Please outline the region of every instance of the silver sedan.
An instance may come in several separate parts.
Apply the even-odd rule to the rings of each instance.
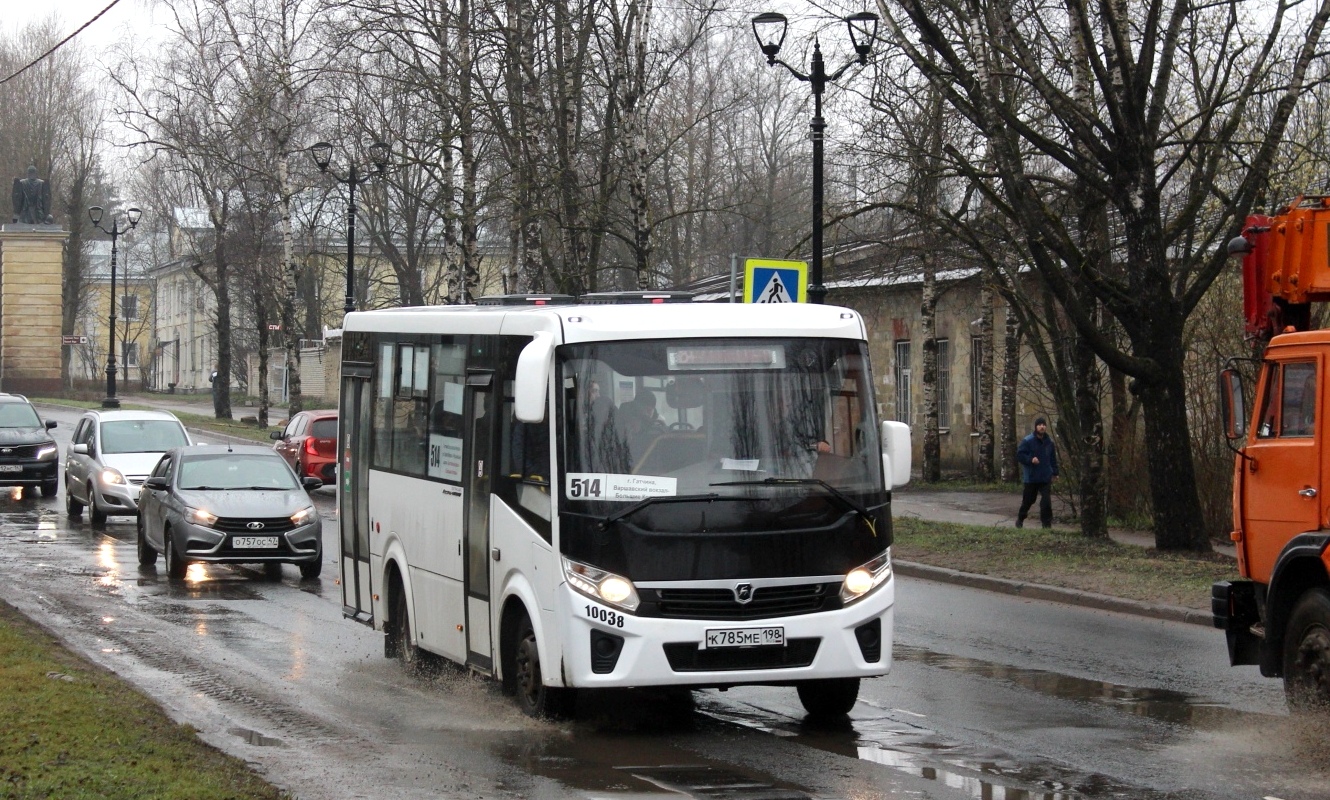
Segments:
[[[307,492],[322,486],[317,478],[298,479],[284,459],[272,450],[261,446],[196,446],[171,449],[165,453],[143,485],[138,523],[138,561],[144,566],[155,564],[159,552],[165,556],[168,578],[183,579],[189,562],[262,563],[269,577],[280,577],[282,563],[297,563],[304,579],[317,579],[322,569],[321,523]]]

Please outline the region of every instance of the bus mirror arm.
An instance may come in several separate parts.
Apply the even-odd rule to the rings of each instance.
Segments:
[[[546,330],[534,333],[532,341],[525,346],[519,356],[516,369],[514,392],[514,413],[518,420],[525,423],[538,423],[545,420],[547,395],[554,341],[554,335]]]
[[[899,421],[882,421],[881,428],[884,477],[887,491],[904,486],[910,481],[912,462],[912,454],[909,428],[907,424]]]

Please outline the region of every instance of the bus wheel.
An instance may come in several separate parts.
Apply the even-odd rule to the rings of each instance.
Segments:
[[[518,705],[524,713],[531,717],[556,719],[567,718],[573,710],[576,697],[571,689],[544,686],[540,656],[533,626],[528,616],[524,614],[516,628],[512,648],[514,655],[514,684]]]
[[[400,660],[404,669],[409,673],[417,672],[419,665],[419,652],[412,640],[412,634],[405,592],[399,587],[394,596],[391,619],[393,643],[391,649]]]
[[[802,705],[811,717],[823,718],[844,716],[853,708],[857,700],[860,682],[860,678],[838,678],[806,681],[797,684],[797,692]]]
[[[1295,605],[1285,634],[1283,668],[1287,704],[1294,710],[1330,709],[1330,592],[1323,588],[1314,588],[1305,593]]]

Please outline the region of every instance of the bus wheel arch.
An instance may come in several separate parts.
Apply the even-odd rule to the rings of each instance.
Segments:
[[[575,690],[545,685],[543,676],[549,665],[542,663],[542,656],[532,619],[521,601],[513,601],[506,604],[501,622],[503,638],[501,642],[502,684],[504,691],[514,696],[520,709],[528,716],[558,720],[571,716],[575,707]]]

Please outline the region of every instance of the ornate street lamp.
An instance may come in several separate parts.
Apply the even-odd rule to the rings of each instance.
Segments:
[[[813,147],[813,216],[811,282],[808,292],[809,302],[823,304],[827,291],[823,283],[823,145],[825,124],[822,114],[822,95],[827,83],[838,81],[853,64],[867,65],[879,19],[876,14],[865,11],[844,18],[856,56],[830,75],[826,73],[819,42],[815,39],[810,73],[803,73],[779,58],[788,27],[788,20],[783,14],[770,12],[760,14],[752,18],[752,27],[761,51],[771,66],[779,65],[784,67],[796,78],[811,85],[815,101],[814,115],[810,124]]]
[[[116,395],[116,363],[115,350],[117,241],[119,236],[136,227],[141,216],[141,210],[134,206],[123,212],[112,213],[110,221],[111,227],[107,228],[102,224],[105,212],[101,206],[92,206],[88,211],[90,220],[94,226],[111,237],[111,282],[109,324],[109,341],[106,371],[107,393],[101,407],[110,409],[119,408],[120,403]]]
[[[386,171],[391,154],[390,146],[384,142],[376,142],[369,147],[369,166],[359,166],[353,161],[349,164],[347,173],[342,174],[331,167],[333,144],[321,141],[311,146],[309,150],[314,161],[321,172],[331,175],[337,182],[347,185],[349,190],[348,209],[347,252],[345,314],[356,310],[354,278],[355,195],[356,187],[373,178],[383,175]]]

